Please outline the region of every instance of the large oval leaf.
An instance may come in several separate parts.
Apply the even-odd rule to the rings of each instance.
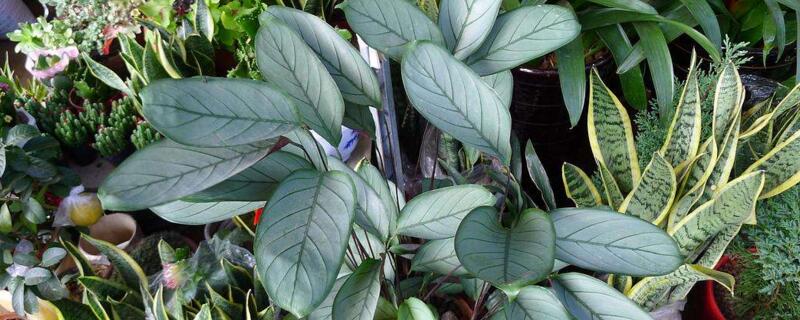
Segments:
[[[560,209],[551,212],[556,234],[556,258],[572,265],[591,270],[632,276],[662,275],[673,271],[683,263],[683,258],[679,252],[677,245],[670,236],[656,226],[646,221],[630,216],[602,209]]]
[[[618,211],[632,215],[644,220],[649,221],[656,225],[660,225],[665,220],[674,200],[677,189],[677,184],[675,174],[671,165],[659,153],[654,153],[650,163],[645,169],[642,177],[620,206]]]
[[[479,48],[490,32],[497,17],[502,0],[444,0],[441,2],[438,22],[439,27],[443,34],[446,45],[457,59],[462,60]]]
[[[426,239],[443,239],[453,237],[456,233],[458,226],[466,215],[477,207],[494,205],[496,198],[483,187],[476,185],[460,185],[433,190],[420,194],[407,203],[403,209],[398,220],[397,229],[398,234]]]
[[[533,285],[522,288],[514,300],[506,303],[502,310],[495,315],[491,320],[570,320],[572,318],[568,312],[551,291],[543,287]]]
[[[419,40],[427,40],[444,46],[443,37],[438,27],[418,8],[408,1],[385,0],[347,0],[339,6],[345,13],[349,26],[371,47],[382,52],[396,61],[400,61],[405,51],[405,45],[411,42]]]
[[[304,121],[315,131],[333,145],[337,145],[341,137],[341,125],[344,112],[344,102],[336,84],[319,59],[315,54],[293,30],[275,17],[265,18],[255,38],[256,54],[259,69],[264,77],[269,81],[285,91],[294,101]]]
[[[466,63],[474,70],[481,75],[487,75],[511,69],[533,59],[544,55],[564,45],[577,37],[580,31],[580,26],[574,13],[569,9],[561,6],[551,5],[541,5],[537,6],[523,6],[499,16],[496,21],[489,35],[478,50],[466,59]]]
[[[497,157],[504,163],[509,163],[511,154],[510,137],[510,114],[496,92],[467,67],[439,46],[429,42],[412,44],[402,63],[402,77],[406,92],[414,107],[429,121],[442,131],[477,149]]]
[[[449,238],[445,239],[433,240],[427,242],[419,248],[412,260],[412,270],[422,272],[434,272],[441,275],[464,276],[469,274],[461,265],[454,248],[454,238]]]
[[[257,143],[226,148],[201,148],[182,145],[167,139],[152,144],[130,156],[106,178],[99,188],[98,195],[105,210],[135,211],[163,204],[211,187],[240,172],[264,157],[277,139]]]
[[[540,281],[550,273],[554,264],[555,232],[551,221],[543,211],[536,209],[529,209],[522,212],[514,226],[506,228],[500,224],[498,211],[493,207],[479,207],[468,214],[461,223],[455,238],[455,248],[458,258],[462,263],[463,267],[476,277],[491,283],[507,292],[513,292],[524,286]]]
[[[376,75],[356,49],[336,32],[329,24],[318,17],[300,10],[281,6],[270,6],[263,15],[270,15],[278,18],[300,35],[313,51],[317,53],[320,59],[336,83],[344,99],[349,102],[360,105],[369,105],[381,108],[381,96],[380,87]]]
[[[269,198],[272,193],[282,180],[296,170],[313,168],[310,162],[300,156],[284,151],[275,151],[243,171],[216,185],[185,198],[186,201],[197,202],[238,201],[264,201]]]
[[[335,298],[341,288],[348,278],[349,274],[345,274],[338,277],[333,287],[328,295],[324,301],[311,313],[307,317],[308,320],[331,320],[332,315],[333,311],[333,306]]]
[[[509,71],[504,71],[497,73],[481,77],[482,80],[486,82],[489,86],[493,88],[503,103],[506,109],[510,108],[513,96],[514,85],[513,74]]]
[[[329,156],[328,161],[329,169],[339,171],[348,175],[354,181],[357,194],[357,205],[355,217],[355,222],[360,226],[369,232],[377,236],[382,240],[388,239],[391,229],[397,218],[395,211],[385,205],[381,195],[360,175],[353,170],[340,160]]]
[[[143,115],[156,129],[167,137],[181,144],[204,147],[220,147],[245,144],[280,136],[298,128],[301,124],[300,116],[289,97],[263,82],[246,79],[204,78],[166,79],[154,82],[142,91]]]
[[[378,195],[386,209],[390,211],[389,215],[390,219],[390,230],[393,231],[396,229],[397,218],[399,215],[399,208],[398,210],[399,201],[395,200],[395,195],[392,194],[393,189],[390,189],[389,181],[386,180],[378,168],[371,164],[364,161],[357,166],[357,174],[362,177],[368,186],[372,188]],[[398,189],[393,191],[398,192]]]
[[[235,201],[225,202],[198,202],[175,201],[164,204],[149,209],[163,219],[177,224],[196,225],[203,225],[228,219],[238,215],[244,214],[264,207],[266,201],[244,202]]]
[[[335,298],[332,311],[332,319],[337,320],[373,320],[378,300],[380,296],[380,279],[382,264],[381,260],[369,259],[362,262],[360,266],[350,275],[338,292]]]
[[[270,199],[256,233],[255,250],[257,269],[267,292],[276,305],[300,318],[307,315],[323,302],[332,288],[342,264],[353,221],[355,206],[355,188],[352,181],[346,174],[334,171],[323,173],[310,170],[300,170],[287,177],[281,184]]]
[[[565,273],[552,278],[552,285],[557,297],[573,316],[579,319],[594,319],[603,320],[608,319],[623,320],[639,320],[652,319],[650,315],[644,311],[640,307],[613,288],[609,286],[604,282],[586,275],[578,273]]]
[[[397,320],[434,320],[438,318],[424,302],[416,298],[412,297],[402,303],[398,309],[397,316]]]

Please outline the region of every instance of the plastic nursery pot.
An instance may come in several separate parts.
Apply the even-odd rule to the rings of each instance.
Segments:
[[[699,319],[718,320],[726,320],[719,307],[714,293],[715,283],[714,281],[706,281],[704,290],[702,296],[702,301],[701,306],[704,307],[700,311]],[[732,262],[728,255],[724,255],[717,264],[715,268],[717,270]]]
[[[739,67],[739,74],[751,74],[771,79],[780,82],[794,76],[796,67],[795,62],[797,57],[793,46],[789,46],[784,51],[780,59],[778,60],[777,49],[773,49],[766,57],[766,65],[763,64],[764,55],[761,48],[749,47],[743,49],[747,52],[746,57],[750,58],[749,62]],[[706,52],[689,37],[680,37],[669,44],[671,55],[675,68],[676,75],[679,79],[683,79],[688,73],[689,66],[692,49],[695,49],[700,60],[702,68],[708,68],[713,62]]]
[[[138,225],[131,215],[120,213],[115,213],[106,215],[99,219],[97,223],[89,227],[89,235],[96,239],[105,241],[115,245],[120,249],[125,250],[132,246],[138,240],[140,234]],[[93,246],[81,238],[78,246],[80,250],[92,264],[108,264],[108,260]]]
[[[39,299],[38,301],[39,305],[39,310],[33,314],[28,314],[23,318],[17,316],[13,309],[12,302],[12,295],[9,291],[3,290],[0,293],[0,319],[5,320],[27,319],[28,320],[62,320],[64,318],[60,311],[52,304],[50,302]]]
[[[513,130],[517,135],[523,150],[527,141],[531,140],[551,181],[561,181],[561,167],[565,161],[587,170],[595,167],[586,129],[586,109],[580,121],[574,128],[570,128],[569,115],[563,100],[558,70],[554,69],[538,69],[524,66],[512,70],[514,81],[513,97],[510,110]],[[603,79],[607,79],[613,72],[613,66],[610,54],[604,54],[586,66],[587,76],[594,65]],[[571,205],[562,189],[554,188],[557,201],[562,205]]]

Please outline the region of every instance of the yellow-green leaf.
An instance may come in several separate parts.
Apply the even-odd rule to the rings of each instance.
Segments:
[[[647,309],[651,309],[661,300],[663,292],[675,286],[687,283],[693,283],[697,281],[709,280],[713,280],[719,283],[732,292],[735,281],[732,275],[698,265],[685,264],[673,272],[667,275],[654,277],[647,277],[639,281],[627,294],[630,299]]]
[[[693,50],[689,73],[685,84],[664,144],[660,150],[665,159],[674,167],[679,169],[686,165],[688,161],[694,158],[700,143],[701,125],[701,114],[700,91],[698,85],[696,66],[695,64],[696,56]]]
[[[664,220],[674,200],[677,188],[676,178],[672,166],[661,155],[655,153],[650,163],[645,169],[641,180],[620,206],[618,211],[633,215],[657,225],[661,224]]]
[[[765,172],[766,178],[764,190],[760,197],[762,199],[771,197],[781,193],[800,182],[800,131],[793,134],[789,139],[779,144],[762,158],[758,160],[749,167],[745,172],[752,172],[762,170]]]
[[[602,164],[598,162],[598,170],[600,171],[606,198],[606,202],[614,210],[618,209],[624,200],[624,197],[612,175],[606,167]]]
[[[566,194],[578,207],[592,207],[602,205],[603,201],[597,189],[592,181],[585,172],[576,166],[565,162],[562,167],[562,178]]]
[[[727,135],[728,129],[733,125],[735,118],[739,115],[744,97],[744,88],[736,68],[732,63],[728,63],[722,71],[715,88],[713,117],[712,122],[713,135],[716,142],[720,145]]]

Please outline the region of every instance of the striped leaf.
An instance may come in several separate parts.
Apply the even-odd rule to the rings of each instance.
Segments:
[[[554,262],[555,233],[549,217],[543,211],[536,209],[527,209],[521,213],[516,224],[509,229],[500,224],[498,211],[493,207],[479,207],[468,214],[461,223],[455,237],[455,251],[464,268],[479,279],[489,282],[506,292],[514,292],[525,286],[539,282],[551,272]]]
[[[235,216],[247,213],[264,207],[266,201],[244,202],[235,201],[225,202],[198,202],[174,201],[165,204],[150,208],[154,213],[163,219],[177,224],[194,225],[202,225],[229,219]]]
[[[496,19],[499,11],[502,0],[442,0],[441,2],[438,23],[444,37],[445,44],[457,59],[462,60],[466,58],[472,53],[479,48],[489,34]]]
[[[313,168],[310,162],[302,157],[283,151],[275,151],[241,172],[212,187],[189,196],[183,200],[194,202],[244,201],[264,201],[269,198],[274,190],[282,180],[296,170]]]
[[[630,119],[625,108],[609,88],[603,83],[596,69],[593,69],[590,79],[590,86],[588,120],[588,126],[590,145],[595,158],[602,165],[606,167],[619,186],[620,191],[626,194],[632,190],[634,183],[640,179],[640,170],[634,142],[632,127]]]
[[[719,146],[725,138],[729,129],[733,124],[737,116],[741,110],[741,105],[744,100],[744,88],[736,68],[732,63],[728,63],[721,72],[715,88],[714,99],[714,105],[712,123],[712,130],[715,141]]]
[[[371,47],[382,52],[395,61],[400,61],[405,51],[405,46],[409,43],[420,40],[427,40],[440,45],[444,45],[444,40],[441,32],[434,22],[427,17],[425,13],[408,1],[382,0],[347,0],[339,6],[345,13],[349,26]]]
[[[202,148],[185,146],[164,138],[131,155],[106,178],[99,188],[98,195],[105,210],[134,211],[156,206],[182,198],[215,185],[244,170],[265,156],[277,139],[246,145],[224,148]]]
[[[552,283],[556,296],[572,315],[578,319],[593,319],[604,320],[608,319],[627,320],[634,320],[651,319],[651,316],[644,311],[635,303],[602,281],[587,275],[574,273],[559,274],[552,279]]]
[[[702,244],[727,226],[740,224],[748,218],[754,209],[758,196],[764,185],[764,174],[760,172],[753,172],[730,182],[720,190],[717,197],[703,204],[674,226],[669,232],[678,244],[682,255],[689,255]]]
[[[382,263],[380,260],[368,259],[363,262],[348,278],[344,283],[336,295],[332,309],[332,318],[339,320],[373,320],[378,301],[380,294],[381,281],[380,280]]]
[[[574,202],[577,207],[593,207],[602,205],[603,201],[597,189],[592,181],[585,172],[578,167],[565,162],[562,166],[562,178],[566,194]]]
[[[470,274],[461,266],[454,248],[454,238],[445,238],[447,239],[432,240],[427,242],[419,248],[412,260],[412,270],[422,272],[433,272],[442,275],[465,276]]]
[[[361,56],[358,50],[343,38],[326,22],[315,15],[287,7],[279,6],[269,6],[266,12],[261,15],[260,20],[264,20],[264,16],[272,16],[279,19],[298,34],[317,55],[337,85],[344,100],[353,104],[374,106],[381,109],[381,96],[380,87],[375,73]]]
[[[723,141],[720,144],[718,157],[714,167],[706,182],[705,188],[699,202],[701,204],[709,200],[716,194],[720,187],[724,185],[729,181],[736,157],[739,141],[738,137],[740,126],[740,117],[736,116],[734,121]]]
[[[760,196],[760,200],[780,194],[800,182],[800,131],[797,131],[789,138],[779,144],[763,157],[751,165],[745,172],[753,172],[761,170],[765,172],[766,179],[763,192]]]
[[[543,287],[532,285],[521,289],[513,301],[507,301],[500,311],[496,315],[492,317],[492,320],[570,320],[572,318],[568,312],[551,291]]]
[[[646,221],[649,221],[656,225],[660,225],[665,220],[676,195],[677,187],[676,179],[672,166],[662,156],[655,152],[650,163],[644,170],[642,178],[620,206],[618,210],[637,217]]]
[[[456,233],[458,226],[469,212],[478,207],[494,205],[496,201],[494,196],[482,186],[476,185],[460,185],[433,190],[423,193],[415,197],[405,205],[399,217],[397,225],[397,234],[427,239],[442,239],[453,237]]]
[[[442,131],[458,139],[462,142],[500,159],[503,163],[508,164],[511,156],[510,135],[510,115],[506,107],[495,91],[467,67],[442,48],[430,42],[422,42],[410,45],[407,53],[402,62],[402,78],[408,97],[414,106],[425,118]]]
[[[524,63],[544,55],[566,44],[579,36],[580,26],[573,11],[565,7],[553,5],[540,5],[538,6],[523,6],[500,15],[496,20],[490,33],[479,49],[467,58],[465,62],[480,75],[487,75],[514,68]],[[531,21],[536,21],[536,23],[527,23]]]
[[[300,318],[309,314],[320,305],[332,289],[343,260],[351,229],[356,203],[356,192],[352,181],[346,174],[334,171],[323,173],[310,170],[299,170],[285,179],[271,197],[265,210],[266,214],[258,225],[256,235],[254,248],[258,273],[269,296],[276,305]]]
[[[388,239],[390,235],[397,217],[396,210],[386,206],[380,193],[374,188],[361,176],[340,160],[332,157],[328,157],[328,161],[329,169],[338,171],[344,173],[350,177],[355,184],[356,192],[356,201],[357,205],[355,213],[355,222],[360,226],[369,232],[377,236],[382,240]]]
[[[624,197],[612,175],[606,167],[602,164],[598,164],[598,171],[600,172],[600,176],[603,183],[604,191],[606,202],[612,209],[617,210],[621,205],[624,201]]]
[[[85,234],[81,234],[81,240],[86,242],[109,260],[115,271],[122,279],[127,288],[135,291],[135,288],[147,288],[148,284],[148,280],[142,269],[137,262],[121,249],[111,243],[97,239]]]
[[[655,277],[648,277],[641,280],[626,294],[629,298],[644,308],[649,310],[655,307],[657,303],[661,301],[662,296],[662,292],[676,286],[686,284],[692,284],[698,281],[713,280],[724,286],[727,289],[732,292],[735,279],[729,274],[698,265],[684,264],[673,272],[667,275]]]
[[[481,77],[481,79],[494,89],[498,96],[506,107],[507,110],[511,105],[514,87],[513,76],[510,71],[505,71],[497,73],[490,75]]]
[[[701,115],[701,104],[697,76],[696,55],[693,50],[690,65],[690,69],[678,104],[664,143],[660,150],[660,152],[673,168],[679,169],[685,166],[687,162],[694,158],[696,154],[700,143],[702,122]]]
[[[280,136],[301,127],[300,115],[290,98],[280,91],[261,81],[245,79],[211,78],[189,78],[180,80],[166,79],[156,81],[145,88],[142,92],[143,115],[150,124],[167,137],[181,144],[202,147],[223,147],[251,143]]]
[[[344,105],[342,96],[335,82],[313,50],[292,29],[276,18],[270,16],[262,19],[262,25],[255,38],[256,56],[259,69],[267,80],[286,92],[297,107],[304,121],[308,126],[333,145],[337,145],[341,137],[341,125],[344,112]]]
[[[556,232],[556,258],[567,263],[586,269],[623,275],[639,276],[662,275],[671,272],[683,263],[683,257],[679,254],[677,245],[670,236],[656,226],[646,221],[630,216],[603,209],[560,209],[550,212]]]

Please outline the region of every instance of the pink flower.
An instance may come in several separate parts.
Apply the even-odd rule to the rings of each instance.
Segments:
[[[77,58],[79,54],[77,47],[73,46],[56,49],[38,49],[29,54],[28,54],[25,66],[28,71],[37,79],[45,79],[50,78],[63,71],[69,65],[69,60]],[[43,70],[35,69],[36,64],[42,56],[48,57],[51,56],[59,57],[59,60],[48,68]]]
[[[176,289],[179,285],[181,281],[180,275],[180,271],[179,267],[175,264],[167,263],[162,263],[163,273],[163,283],[167,288],[172,289]]]

